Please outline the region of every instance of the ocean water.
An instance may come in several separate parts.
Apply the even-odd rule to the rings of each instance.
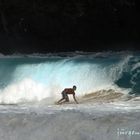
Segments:
[[[116,140],[139,139],[140,125],[138,119],[140,116],[140,100],[139,96],[140,92],[140,52],[134,52],[124,51],[122,52],[103,52],[93,53],[77,52],[63,53],[40,55],[42,54],[22,55],[21,54],[9,56],[0,55],[0,138],[3,140],[25,140],[23,139],[36,140],[38,139],[43,140],[65,140],[69,139],[80,140],[104,140],[109,139]],[[70,98],[71,103],[62,105],[55,105],[55,102],[61,98],[61,91],[65,88],[73,87],[73,84],[77,86],[76,94],[79,104],[75,104],[72,98]],[[128,134],[124,135],[120,131],[130,132],[134,131],[138,133],[133,135]]]

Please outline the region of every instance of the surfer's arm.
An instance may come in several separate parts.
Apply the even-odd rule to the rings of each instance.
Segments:
[[[76,103],[78,104],[78,101],[76,99],[75,94],[73,94],[73,98]]]

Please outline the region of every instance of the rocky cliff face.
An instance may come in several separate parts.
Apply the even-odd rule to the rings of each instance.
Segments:
[[[86,46],[91,46],[99,44],[106,44],[114,42],[126,42],[129,40],[135,40],[139,39],[140,32],[139,23],[139,14],[138,3],[134,0],[116,0],[118,1],[110,0],[81,0],[83,1],[75,0],[63,0],[59,1],[43,0],[22,0],[24,1],[14,0],[11,1],[7,0],[0,0],[0,29],[1,49],[2,52],[7,52],[11,53],[16,52],[30,52],[34,51],[39,52],[53,51],[80,50],[88,50]],[[30,46],[31,51],[28,47],[20,47],[23,46]],[[100,47],[101,50],[107,47]],[[96,49],[92,47],[92,50],[96,50]],[[38,46],[44,46],[42,47],[36,47]],[[50,47],[43,47],[48,46]]]

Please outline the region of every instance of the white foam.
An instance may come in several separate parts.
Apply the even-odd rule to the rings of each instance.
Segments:
[[[30,64],[26,63],[25,64],[17,65],[16,68],[12,74],[12,82],[6,87],[0,91],[0,103],[16,103],[26,101],[39,101],[47,98],[51,98],[55,99],[60,98],[61,94],[60,94],[63,89],[71,87],[76,84],[77,88],[76,95],[78,96],[82,96],[89,93],[105,89],[105,90],[112,89],[117,90],[120,92],[124,93],[128,92],[128,88],[127,90],[119,88],[114,82],[120,78],[122,73],[127,67],[129,60],[132,56],[130,55],[127,56],[122,58],[119,62],[110,64],[106,66],[103,66],[98,63],[78,62],[79,58],[75,57],[76,58],[66,58],[56,61],[49,61],[37,63]]]

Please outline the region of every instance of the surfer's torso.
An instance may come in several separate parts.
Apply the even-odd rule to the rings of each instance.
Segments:
[[[74,90],[71,88],[67,88],[62,91],[65,92],[67,94],[75,94]]]

